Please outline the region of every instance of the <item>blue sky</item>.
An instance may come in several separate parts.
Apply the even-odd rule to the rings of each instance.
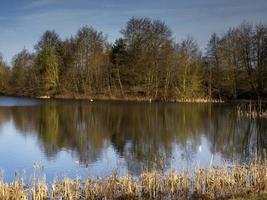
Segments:
[[[179,41],[189,35],[193,36],[197,40],[200,47],[204,49],[211,33],[215,32],[221,34],[231,27],[239,25],[243,20],[254,23],[267,23],[267,0],[145,0],[66,0],[1,0],[0,5],[0,51],[3,55],[6,61],[10,62],[12,57],[24,47],[32,51],[34,46],[44,31],[48,29],[55,29],[63,39],[75,34],[78,29],[84,25],[91,25],[98,30],[107,34],[109,41],[114,41],[114,39],[120,36],[120,31],[125,25],[128,19],[132,17],[147,17],[164,20],[168,26],[172,29],[175,40]]]

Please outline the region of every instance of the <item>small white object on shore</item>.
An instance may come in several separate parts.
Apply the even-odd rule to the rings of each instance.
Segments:
[[[149,100],[150,104],[152,101],[151,97]]]
[[[48,96],[39,96],[36,98],[43,99],[50,99],[52,97]]]
[[[90,99],[90,102],[93,102],[93,99]]]

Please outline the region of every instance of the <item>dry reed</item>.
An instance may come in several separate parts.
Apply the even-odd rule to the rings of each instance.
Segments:
[[[90,199],[94,200],[107,199],[224,199],[240,197],[250,195],[264,194],[267,193],[267,161],[256,161],[251,164],[247,165],[248,164],[215,167],[215,166],[206,169],[196,168],[193,173],[186,171],[179,172],[173,171],[167,174],[157,171],[145,172],[139,177],[133,177],[129,175],[120,177],[115,173],[108,177],[101,179],[99,178],[93,179],[89,177],[83,180],[78,177],[74,180],[67,178],[55,181],[51,184],[47,184],[44,178],[35,181],[37,182],[28,186],[20,179],[10,183],[5,183],[2,177],[0,181],[0,200],[26,199],[24,200],[63,199],[73,200],[82,199]]]

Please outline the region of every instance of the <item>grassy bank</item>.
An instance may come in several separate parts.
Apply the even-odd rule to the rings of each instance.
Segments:
[[[267,198],[267,194],[261,194],[257,195],[250,195],[246,197],[236,198],[236,200],[266,200]]]
[[[85,100],[92,101],[96,100],[103,101],[118,101],[139,102],[161,102],[190,103],[225,103],[226,101],[218,99],[201,98],[189,99],[165,99],[149,97],[139,96],[109,96],[99,95],[95,96],[79,95],[65,95],[45,96],[38,96],[26,95],[8,94],[4,95],[4,94],[1,96],[16,97],[21,97],[37,99],[50,100],[50,99],[69,100]],[[237,101],[233,101],[233,104],[234,103]],[[228,101],[231,103],[232,101]]]
[[[83,180],[77,178],[74,180],[67,178],[63,180],[57,180],[50,184],[47,183],[44,178],[33,181],[30,185],[26,185],[21,178],[11,183],[5,183],[2,179],[0,182],[0,199],[4,200],[15,199],[32,199],[36,200],[47,199],[233,199],[237,198],[241,199],[262,197],[266,198],[267,188],[267,162],[256,162],[250,165],[234,165],[230,167],[212,167],[205,169],[197,168],[192,174],[187,171],[177,172],[173,172],[166,174],[157,171],[151,172],[145,172],[139,177],[126,176],[118,177],[115,173],[108,177],[101,179],[95,179],[87,178]]]
[[[49,98],[56,99],[74,99],[89,100],[93,99],[94,100],[107,100],[122,101],[126,101],[145,102],[150,102],[154,101],[161,102],[169,102],[188,103],[224,103],[224,101],[223,100],[215,99],[204,98],[186,99],[166,99],[150,97],[140,96],[132,96],[128,95],[124,96],[114,96],[110,95],[110,96],[99,95],[95,96],[77,95],[54,95],[56,96],[52,96]],[[42,98],[45,99],[50,99],[48,98]]]

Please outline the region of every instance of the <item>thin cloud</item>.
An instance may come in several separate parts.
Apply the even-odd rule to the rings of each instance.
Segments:
[[[33,1],[30,3],[24,6],[19,8],[20,10],[24,10],[33,9],[39,8],[50,4],[53,3],[53,0],[37,0]]]
[[[267,5],[267,0],[258,0],[255,3],[250,0],[237,0],[233,1],[227,0],[203,0],[199,1],[193,0],[138,0],[134,1],[118,0],[23,0],[19,1],[15,1],[14,5],[7,3],[1,4],[0,9],[0,50],[9,58],[21,49],[25,45],[29,48],[37,41],[43,32],[48,29],[54,29],[64,38],[76,33],[81,26],[87,25],[91,25],[98,30],[108,34],[110,40],[112,41],[121,36],[120,31],[125,25],[128,19],[132,17],[148,17],[165,21],[172,30],[176,39],[184,38],[189,34],[193,35],[201,47],[205,47],[211,33],[215,32],[220,33],[224,32],[230,27],[238,25],[245,20],[254,23],[267,23],[266,13]],[[8,32],[12,30],[15,32]]]

